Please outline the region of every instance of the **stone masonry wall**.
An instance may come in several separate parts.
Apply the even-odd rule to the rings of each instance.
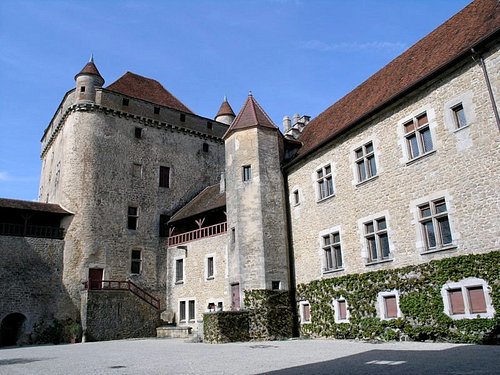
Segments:
[[[348,274],[395,268],[463,254],[495,251],[500,249],[499,204],[497,191],[500,183],[500,133],[496,125],[482,70],[471,58],[428,84],[334,141],[328,146],[290,168],[288,182],[291,194],[298,189],[300,204],[294,205],[290,196],[297,283],[306,283],[312,280]],[[443,251],[424,253],[422,233],[418,219],[418,204],[445,197],[454,245]],[[363,222],[373,218],[386,217],[392,258],[387,262],[367,266]],[[403,132],[403,122],[425,111],[428,115],[434,151],[415,160],[408,161],[406,143]],[[327,233],[339,230],[344,265],[342,271],[323,273],[323,257],[320,233]],[[377,176],[363,183],[357,181],[354,150],[369,141],[373,142],[377,167]],[[332,166],[335,196],[318,202],[316,196],[316,170],[327,164]],[[498,93],[500,70],[500,53],[497,47],[485,57],[498,104],[500,99]],[[459,103],[463,104],[469,126],[460,129],[456,128],[451,107]]]

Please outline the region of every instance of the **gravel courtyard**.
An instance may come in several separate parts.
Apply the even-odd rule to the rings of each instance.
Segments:
[[[239,343],[216,345],[186,342],[180,339],[141,339],[52,346],[53,345],[0,349],[0,374],[35,374],[39,375],[72,374],[259,374],[263,373],[278,374],[406,374],[500,374],[500,346],[486,346],[421,343],[386,343],[374,344],[350,341],[324,340],[303,340]]]

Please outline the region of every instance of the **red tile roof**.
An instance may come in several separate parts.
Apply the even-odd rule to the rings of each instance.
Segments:
[[[169,222],[171,223],[205,212],[224,207],[226,204],[226,197],[225,193],[220,193],[220,185],[216,184],[206,188],[172,216]]]
[[[272,129],[279,130],[274,124],[270,118],[250,93],[247,99],[242,108],[226,133],[223,138],[227,138],[229,134],[236,130],[249,128],[258,126]]]
[[[472,3],[414,45],[351,92],[335,103],[314,119],[306,126],[299,140],[303,143],[303,147],[298,151],[299,159],[325,144],[346,129],[358,124],[365,118],[401,96],[409,89],[431,77],[456,59],[469,52],[471,48],[500,30],[500,3],[496,0],[478,0]]]
[[[160,84],[158,81],[148,78],[129,72],[127,72],[121,77],[106,88],[106,89],[135,98],[139,99],[163,106],[179,110],[180,111],[193,114],[193,112]]]
[[[220,116],[228,115],[235,116],[235,114],[232,108],[228,102],[226,97],[224,97],[224,100],[220,107],[220,108],[215,117],[215,119]]]
[[[102,78],[102,77],[96,66],[93,61],[94,60],[92,60],[87,63],[77,75],[75,75],[75,81],[78,76],[83,74],[94,75],[98,76]]]
[[[32,201],[19,200],[0,198],[0,208],[6,208],[26,210],[35,211],[39,211],[59,214],[70,215],[71,213],[67,211],[60,206],[56,204],[44,203]]]

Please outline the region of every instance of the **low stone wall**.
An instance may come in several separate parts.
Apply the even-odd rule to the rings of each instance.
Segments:
[[[144,337],[152,337],[156,336],[156,327],[159,326],[159,311],[133,294],[128,291],[114,290],[100,290],[92,291],[83,291],[81,295],[82,305],[82,319],[83,331],[86,341],[98,341]]]
[[[250,341],[249,330],[249,311],[223,311],[221,312],[205,313],[203,317],[204,333],[204,342],[211,343],[222,343],[244,341]]]

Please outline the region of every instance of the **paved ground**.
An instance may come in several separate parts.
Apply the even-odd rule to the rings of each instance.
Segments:
[[[259,342],[216,345],[184,342],[180,339],[145,339],[51,346],[37,346],[0,349],[0,374],[35,374],[39,375],[74,374],[251,374],[269,373],[277,375],[292,374],[406,374],[500,374],[500,346],[483,346],[421,343],[393,343],[373,344],[350,341],[322,340],[295,340],[275,342]]]

